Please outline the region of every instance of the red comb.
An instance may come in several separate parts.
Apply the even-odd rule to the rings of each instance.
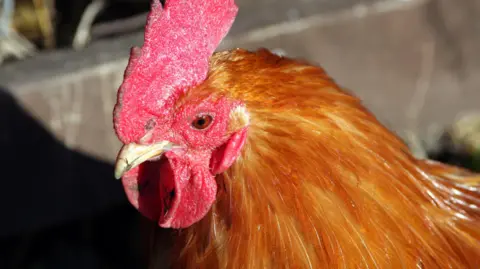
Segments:
[[[151,10],[148,16],[145,31],[144,46],[140,48],[133,48],[125,73],[124,80],[119,90],[117,103],[114,115],[115,128],[120,140],[125,143],[136,141],[144,135],[146,123],[152,115],[159,116],[165,115],[172,106],[176,98],[182,93],[205,80],[208,70],[210,57],[229,30],[235,18],[238,9],[233,0],[167,0],[164,9],[158,0],[152,0]]]

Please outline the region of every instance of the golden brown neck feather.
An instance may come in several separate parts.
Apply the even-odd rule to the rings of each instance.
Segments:
[[[208,216],[199,223],[181,232],[177,242],[175,260],[176,268],[480,268],[480,231],[479,190],[472,187],[480,184],[480,178],[441,165],[415,160],[401,141],[381,125],[361,104],[358,99],[343,92],[318,68],[275,56],[265,51],[251,53],[241,50],[215,54],[212,60],[212,70],[208,80],[195,91],[195,95],[224,94],[232,98],[244,101],[251,116],[247,142],[242,156],[226,173],[218,177],[220,188],[217,202]]]

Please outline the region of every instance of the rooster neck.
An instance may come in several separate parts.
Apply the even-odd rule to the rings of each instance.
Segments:
[[[478,228],[479,221],[473,219],[478,210],[466,212],[466,208],[448,207],[446,187],[443,182],[448,182],[447,174],[463,173],[429,162],[416,161],[409,155],[399,151],[394,159],[388,161],[386,165],[398,165],[390,171],[384,170],[383,181],[398,177],[401,181],[385,183],[377,182],[381,176],[375,172],[376,163],[368,162],[362,164],[371,168],[365,175],[357,164],[357,177],[352,178],[345,163],[341,175],[326,167],[320,167],[316,170],[308,172],[309,162],[302,163],[305,169],[272,170],[268,165],[271,160],[263,156],[262,170],[251,162],[245,162],[245,157],[260,149],[249,147],[241,160],[225,173],[217,177],[219,192],[217,201],[208,216],[195,225],[181,232],[176,241],[175,268],[366,268],[477,268],[480,263],[480,232]],[[329,180],[312,180],[319,171],[329,175]],[[463,211],[468,215],[464,220],[454,217]],[[469,179],[478,184],[480,178]],[[436,201],[429,200],[428,195],[432,195]],[[479,196],[478,192],[469,194]]]
[[[415,160],[400,139],[382,125],[361,104],[359,100],[340,90],[321,69],[264,52],[253,53],[234,51],[218,54],[214,58],[215,67],[204,84],[233,98],[244,102],[251,118],[247,139],[242,155],[226,172],[218,176],[219,191],[215,205],[206,217],[190,228],[180,231],[174,242],[173,267],[189,269],[244,268],[251,269],[268,268],[480,268],[480,177],[438,164]]]

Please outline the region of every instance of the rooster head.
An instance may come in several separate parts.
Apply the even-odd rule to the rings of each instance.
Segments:
[[[147,21],[143,48],[132,48],[130,59],[126,69],[123,82],[119,89],[117,102],[114,111],[114,125],[117,136],[124,145],[118,154],[115,172],[117,178],[121,178],[129,201],[145,216],[158,222],[159,226],[167,228],[182,228],[190,226],[205,216],[215,201],[217,190],[215,175],[226,170],[237,158],[245,141],[248,122],[248,116],[242,103],[224,98],[189,98],[189,94],[197,90],[208,75],[210,58],[216,48],[231,27],[237,12],[237,8],[233,0],[168,0],[163,7],[158,0],[153,0]]]

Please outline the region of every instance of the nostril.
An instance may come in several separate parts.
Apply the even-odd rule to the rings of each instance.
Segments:
[[[149,119],[145,125],[144,127],[146,131],[148,131],[154,128],[156,124],[155,120],[153,119]]]
[[[175,195],[175,190],[173,190],[169,192],[169,197],[171,201],[174,197]]]

